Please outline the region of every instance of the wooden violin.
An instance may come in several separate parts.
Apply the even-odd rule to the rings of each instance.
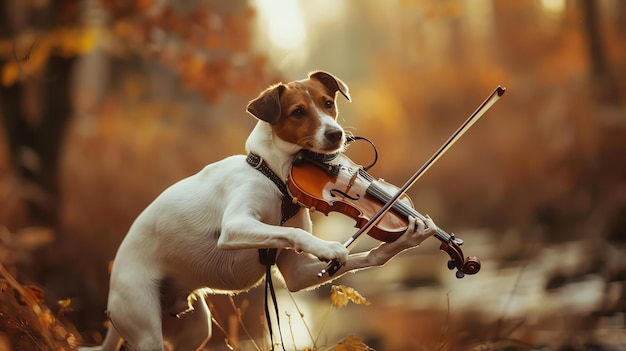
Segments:
[[[366,172],[367,169],[359,166],[342,154],[333,156],[317,154],[305,151],[294,160],[287,186],[292,196],[304,206],[320,211],[326,215],[332,211],[341,212],[356,220],[356,225],[359,229],[344,245],[348,250],[352,248],[360,237],[365,233],[381,241],[394,241],[408,229],[408,219],[410,215],[424,221],[425,217],[415,210],[411,200],[405,195],[408,189],[481,117],[505,92],[505,88],[498,86],[469,117],[400,189],[381,180],[377,180]],[[464,258],[461,248],[462,240],[438,228],[434,236],[441,241],[441,250],[449,254],[448,268],[452,270],[456,268],[456,278],[461,278],[468,274],[476,274],[480,269],[480,261],[475,257]],[[327,273],[332,277],[342,266],[337,260],[333,260],[317,276],[321,277]]]
[[[371,218],[398,192],[399,188],[382,180],[376,179],[346,156],[342,154],[337,155],[333,160],[325,162],[320,159],[319,155],[304,151],[297,155],[292,167],[287,185],[290,193],[301,204],[313,211],[319,211],[326,215],[333,211],[347,215],[356,221],[355,227],[361,228]],[[407,230],[409,215],[425,221],[425,216],[416,211],[412,201],[408,196],[403,195],[367,234],[373,238],[385,242],[393,242]],[[449,234],[439,227],[433,236],[441,241],[440,249],[446,252],[450,257],[448,264],[449,269],[457,269],[456,277],[461,278],[466,274],[476,274],[480,269],[480,261],[475,257],[469,257],[465,258],[460,247],[463,243],[461,239]]]

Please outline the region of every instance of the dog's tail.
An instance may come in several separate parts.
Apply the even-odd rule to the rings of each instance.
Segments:
[[[108,330],[102,345],[98,346],[84,347],[79,347],[76,351],[117,351],[122,341],[122,339],[118,332],[117,332],[113,326],[109,326]]]

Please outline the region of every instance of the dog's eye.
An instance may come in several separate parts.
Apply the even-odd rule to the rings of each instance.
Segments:
[[[325,103],[326,108],[329,109],[333,109],[334,107],[334,102],[331,100],[327,100]]]
[[[303,112],[305,111],[300,108],[296,108],[290,115],[296,118],[300,118],[304,117],[305,113]]]

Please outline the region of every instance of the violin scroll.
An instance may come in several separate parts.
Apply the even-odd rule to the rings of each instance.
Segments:
[[[477,257],[473,256],[468,256],[465,260],[462,265],[459,266],[454,258],[450,259],[448,262],[448,269],[453,270],[457,267],[456,277],[460,279],[464,277],[467,274],[472,275],[477,273],[480,271],[481,265],[480,261]]]
[[[467,257],[463,265],[464,267],[464,271],[466,274],[470,274],[470,275],[478,273],[480,271],[481,265],[480,261],[477,257],[473,256],[468,256],[470,257]]]
[[[449,241],[442,240],[440,249],[448,254],[450,258],[447,264],[448,269],[452,270],[456,269],[456,277],[460,279],[464,277],[466,274],[471,275],[478,273],[480,271],[481,265],[480,260],[474,256],[470,256],[463,259],[463,253],[459,247],[464,243],[461,239],[454,237],[454,235],[450,235]]]

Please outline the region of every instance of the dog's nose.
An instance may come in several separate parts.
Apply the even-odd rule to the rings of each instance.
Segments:
[[[327,140],[334,143],[339,141],[342,139],[343,135],[343,131],[340,129],[332,129],[325,132],[325,136]]]

